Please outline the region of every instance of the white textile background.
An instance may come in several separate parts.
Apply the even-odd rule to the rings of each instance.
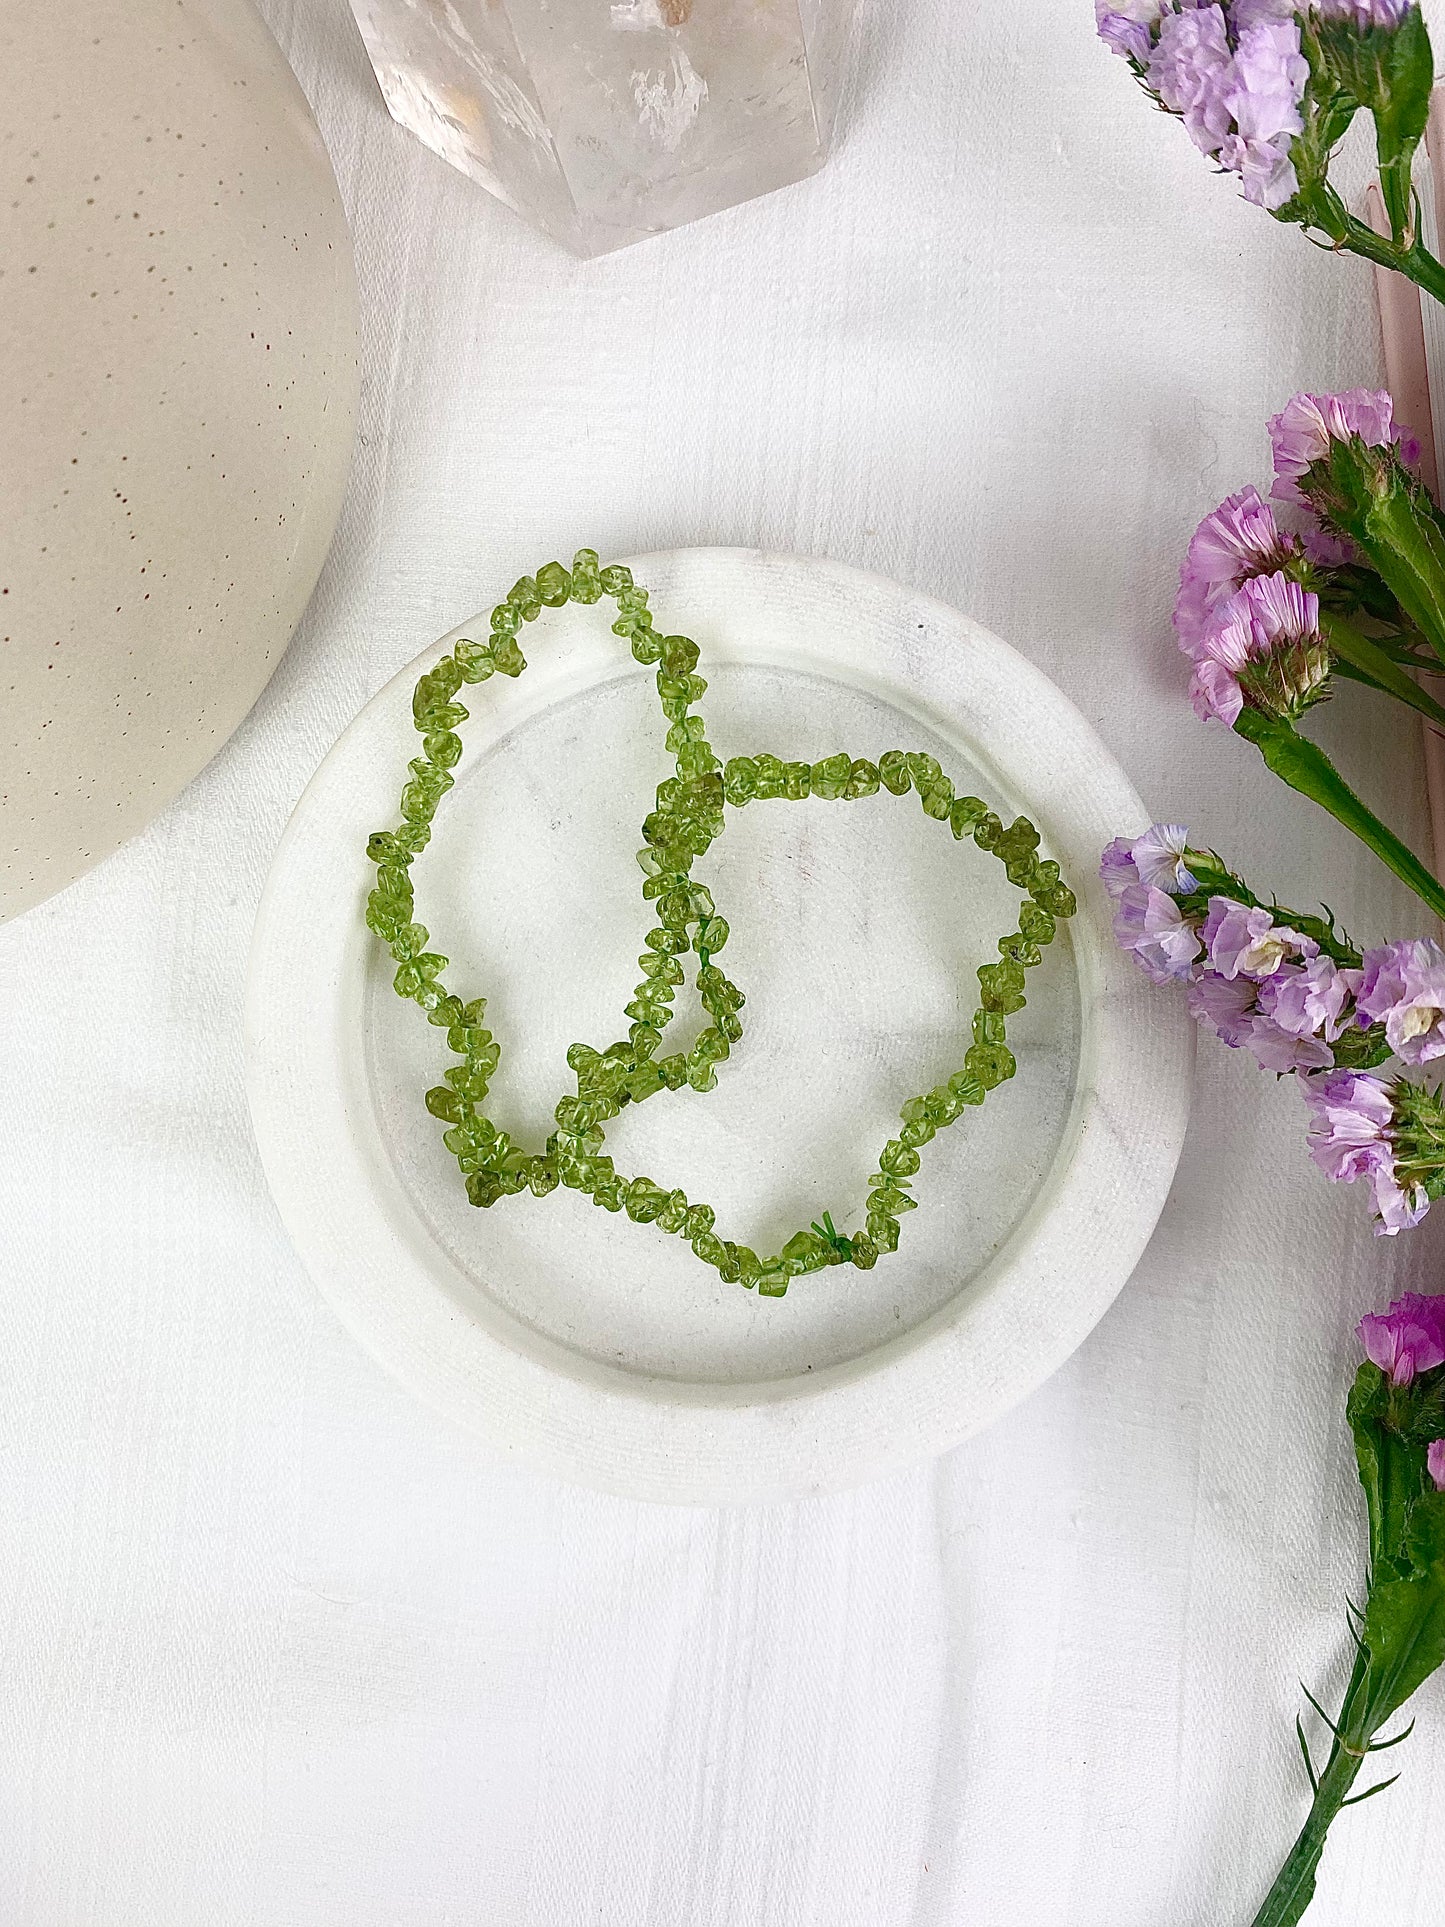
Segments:
[[[1095,43],[1087,0],[1016,9],[963,0],[865,1],[835,159],[816,181],[590,265],[564,257],[386,120],[344,0],[267,0],[266,11],[316,108],[357,233],[366,379],[353,484],[335,550],[300,634],[255,715],[152,829],[76,887],[0,932],[0,1922],[65,1927],[1244,1927],[1302,1815],[1295,1678],[1336,1691],[1362,1538],[1342,1411],[1359,1311],[1438,1276],[1445,1207],[1412,1239],[1374,1241],[1359,1197],[1324,1186],[1304,1156],[1299,1100],[1211,1043],[1202,1047],[1196,1115],[1172,1202],[1137,1276],[1076,1359],[1010,1419],[943,1461],[845,1496],[745,1513],[652,1510],[525,1477],[410,1400],[334,1324],[290,1251],[261,1180],[242,1099],[238,1000],[254,905],[282,823],[317,760],[364,699],[421,647],[548,555],[723,543],[812,551],[888,573],[966,609],[1041,663],[1092,718],[1155,809],[1180,816],[1286,901],[1323,898],[1367,937],[1420,929],[1413,902],[1223,732],[1193,720],[1166,621],[1181,546],[1205,507],[1268,468],[1264,420],[1293,391],[1379,376],[1369,276],[1243,206]],[[1441,1927],[1438,1808],[1445,1793],[1445,1689],[1431,1684],[1395,1791],[1341,1822],[1326,1859],[1317,1926]],[[1427,834],[1415,732],[1350,690],[1320,725],[1350,776],[1414,838]]]

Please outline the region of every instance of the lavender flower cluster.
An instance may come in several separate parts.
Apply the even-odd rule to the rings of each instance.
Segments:
[[[1380,1370],[1393,1388],[1409,1388],[1417,1377],[1445,1365],[1445,1296],[1407,1293],[1392,1303],[1386,1313],[1365,1315],[1357,1326],[1357,1337],[1368,1359]],[[1427,1473],[1437,1490],[1445,1490],[1445,1437],[1427,1444]]]
[[[1365,1315],[1357,1326],[1358,1339],[1369,1360],[1377,1366],[1395,1386],[1409,1386],[1417,1376],[1445,1364],[1445,1296],[1407,1293],[1392,1303],[1386,1313]],[[1438,1472],[1433,1462],[1430,1471],[1437,1484],[1445,1484],[1445,1465]],[[1445,1439],[1435,1443],[1445,1455]]]
[[[1185,557],[1173,621],[1180,646],[1193,665],[1190,693],[1197,715],[1233,726],[1246,702],[1294,719],[1325,693],[1332,657],[1321,627],[1319,595],[1301,583],[1353,561],[1351,544],[1319,524],[1298,485],[1314,463],[1327,456],[1332,442],[1356,436],[1368,446],[1395,449],[1407,466],[1419,463],[1419,443],[1395,422],[1388,392],[1357,389],[1333,396],[1296,395],[1269,423],[1275,478],[1271,495],[1297,509],[1298,531],[1282,530],[1272,509],[1251,485],[1228,497],[1200,523]]]
[[[1392,1234],[1419,1221],[1429,1207],[1428,1179],[1438,1170],[1445,1180],[1445,1145],[1436,1156],[1432,1137],[1421,1147],[1421,1107],[1430,1095],[1401,1076],[1336,1065],[1346,1035],[1372,1031],[1378,1055],[1417,1069],[1445,1056],[1445,949],[1427,939],[1398,941],[1364,953],[1356,968],[1324,953],[1318,940],[1257,902],[1200,887],[1195,871],[1227,877],[1215,856],[1191,851],[1184,826],[1159,823],[1137,839],[1116,839],[1104,853],[1100,874],[1115,905],[1114,935],[1155,983],[1182,982],[1194,1017],[1229,1047],[1245,1049],[1268,1072],[1296,1074],[1310,1114],[1308,1133],[1311,1155],[1331,1180],[1368,1182],[1380,1233]]]
[[[1382,1314],[1367,1314],[1359,1323],[1356,1333],[1368,1359],[1384,1373],[1393,1387],[1408,1387],[1421,1374],[1445,1365],[1445,1296],[1405,1293]],[[1437,1489],[1445,1490],[1445,1437],[1428,1444],[1427,1471]]]
[[[1290,146],[1303,129],[1301,108],[1311,73],[1302,51],[1299,16],[1311,11],[1323,18],[1347,19],[1363,31],[1376,27],[1396,28],[1409,10],[1410,0],[1313,0],[1230,0],[1230,4],[1197,4],[1197,0],[1095,0],[1099,35],[1112,50],[1129,59],[1146,88],[1164,109],[1180,117],[1197,148],[1240,177],[1245,199],[1274,211],[1295,197],[1299,184]]]

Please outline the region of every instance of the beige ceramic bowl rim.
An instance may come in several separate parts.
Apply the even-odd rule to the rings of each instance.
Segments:
[[[284,1222],[308,1271],[342,1322],[379,1361],[421,1397],[525,1465],[579,1483],[646,1499],[705,1504],[776,1498],[838,1488],[951,1447],[1016,1404],[1062,1364],[1102,1316],[1134,1268],[1164,1205],[1186,1133],[1194,1033],[1180,1000],[1159,994],[1114,944],[1096,862],[1104,841],[1145,828],[1148,818],[1128,779],[1071,702],[1026,658],[961,614],[885,579],[832,562],[742,550],[694,549],[638,558],[638,576],[665,589],[669,607],[694,613],[725,600],[766,608],[780,590],[831,595],[838,611],[824,672],[874,676],[879,635],[891,624],[928,632],[902,702],[942,709],[968,691],[970,730],[1009,789],[1032,804],[1081,901],[1072,929],[1083,1026],[1073,1111],[1059,1155],[1032,1206],[975,1283],[911,1333],[854,1362],[779,1381],[708,1385],[608,1368],[542,1337],[478,1290],[433,1239],[403,1189],[380,1137],[358,1044],[369,938],[359,911],[371,872],[362,855],[367,832],[394,816],[394,774],[415,680],[463,630],[427,649],[369,702],[317,769],[282,838],[258,910],[245,995],[246,1083],[262,1164]]]

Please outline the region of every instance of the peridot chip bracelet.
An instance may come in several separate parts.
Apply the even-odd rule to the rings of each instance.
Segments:
[[[378,869],[366,922],[392,951],[396,993],[420,1006],[459,1060],[425,1099],[463,1173],[470,1202],[483,1207],[526,1190],[541,1198],[560,1185],[586,1193],[598,1206],[679,1235],[725,1279],[780,1297],[793,1277],[847,1262],[865,1271],[898,1246],[900,1217],[917,1203],[910,1193],[923,1145],[1015,1072],[1004,1019],[1024,1007],[1025,974],[1077,905],[1055,862],[1039,859],[1039,832],[1022,816],[1007,826],[976,797],[959,796],[933,756],[890,749],[875,762],[838,752],[812,764],[763,754],[718,761],[695,707],[706,690],[693,641],[655,631],[645,591],[623,566],[599,567],[597,553],[583,548],[569,570],[556,561],[521,579],[493,612],[487,641],[460,640],[416,685],[412,711],[424,753],[410,763],[398,828],[373,834],[367,853]],[[856,800],[881,789],[898,796],[914,789],[926,815],[996,856],[1024,898],[1017,929],[998,941],[999,960],[979,967],[980,998],[961,1070],[902,1107],[900,1131],[884,1147],[869,1185],[862,1230],[844,1234],[827,1214],[765,1257],[716,1233],[714,1210],[644,1176],[624,1177],[604,1151],[606,1125],[625,1107],[666,1089],[708,1092],[742,1033],[743,994],[714,961],[727,942],[729,925],[691,871],[725,828],[725,810],[764,800]],[[656,684],[676,773],[657,786],[655,808],[643,823],[643,897],[655,904],[657,924],[646,933],[627,1037],[599,1049],[577,1042],[566,1053],[576,1087],[554,1107],[555,1128],[539,1151],[524,1149],[482,1111],[501,1048],[484,1022],[485,998],[464,1001],[443,986],[448,959],[429,949],[429,931],[414,919],[413,861],[429,843],[436,806],[453,784],[467,710],[454,699],[462,685],[526,668],[517,633],[547,607],[595,603],[605,594],[617,603],[613,632],[627,640],[638,663],[656,666]],[[707,1022],[688,1050],[659,1055],[688,956],[696,957],[693,982]]]

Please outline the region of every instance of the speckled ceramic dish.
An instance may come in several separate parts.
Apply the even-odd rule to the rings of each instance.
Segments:
[[[1102,843],[1148,821],[1127,780],[1062,694],[1014,651],[957,613],[879,579],[828,563],[732,551],[686,551],[636,561],[660,625],[700,643],[708,735],[721,756],[767,748],[786,758],[927,748],[962,787],[1033,818],[1079,894],[1079,913],[1029,977],[1029,1007],[1008,1024],[1019,1073],[930,1145],[899,1251],[865,1273],[841,1267],[795,1281],[780,1301],[724,1284],[678,1240],[606,1215],[572,1192],[474,1210],[421,1098],[450,1060],[440,1035],[391,993],[391,961],[364,926],[367,833],[392,822],[411,744],[410,697],[417,676],[465,627],[414,663],[367,706],[314,776],[279,849],[256,927],[247,1002],[248,1084],[262,1158],[283,1216],[316,1281],[357,1336],[419,1393],[526,1461],[581,1481],[656,1499],[735,1500],[820,1490],[949,1446],[1021,1399],[1078,1346],[1128,1276],[1161,1210],[1185,1130],[1193,1033],[1176,1000],[1159,999],[1113,944],[1096,866]],[[609,1127],[609,1152],[717,1208],[720,1229],[758,1249],[830,1209],[842,1228],[902,1102],[960,1064],[982,964],[1019,905],[997,864],[884,793],[858,804],[758,805],[738,817],[699,868],[733,923],[726,967],[747,994],[746,1031],[712,1093],[660,1095]],[[632,852],[666,760],[651,682],[595,610],[572,606],[527,630],[528,673],[471,691],[465,757],[415,875],[418,908],[463,995],[484,994],[504,1054],[487,1109],[526,1143],[545,1138],[571,1040],[617,1036],[648,917]]]
[[[326,153],[297,84],[249,0],[48,0],[43,9],[0,8],[0,69],[6,77],[0,223],[0,919],[58,890],[146,823],[216,752],[251,706],[286,648],[328,550],[349,464],[357,380],[356,303],[349,238]]]

